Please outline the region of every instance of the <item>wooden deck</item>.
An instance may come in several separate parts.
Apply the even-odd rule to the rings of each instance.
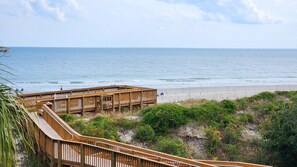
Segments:
[[[157,103],[157,90],[155,89],[140,87],[135,87],[124,85],[118,86],[112,86],[98,87],[78,89],[67,90],[46,92],[34,93],[19,95],[22,99],[22,103],[26,106],[28,110],[32,112],[36,112],[41,105],[49,102],[53,104],[52,108],[57,114],[68,113],[78,113],[82,115],[86,112],[123,111],[121,110],[133,110],[142,108],[146,106],[153,105]]]
[[[37,142],[39,146],[39,166],[49,166],[53,167],[57,166],[60,167],[64,165],[72,166],[103,167],[174,167],[172,166],[181,167],[216,167],[220,166],[229,167],[266,167],[262,165],[243,163],[239,162],[219,161],[197,160],[188,159],[175,156],[151,150],[106,139],[84,136],[78,133],[65,123],[56,113],[52,104],[48,102],[45,104],[36,103],[35,109],[38,110],[38,114],[35,112],[31,112],[30,115],[35,124],[35,128],[38,133],[36,136]],[[44,98],[43,95],[38,94],[39,98]],[[38,102],[38,97],[34,99]],[[87,93],[86,96],[91,94]],[[48,164],[45,162],[51,162]]]

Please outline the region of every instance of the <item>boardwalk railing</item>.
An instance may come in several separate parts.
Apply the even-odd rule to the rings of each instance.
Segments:
[[[157,100],[157,90],[155,89],[139,87],[119,86],[110,86],[108,87],[100,87],[68,90],[39,93],[24,94],[19,96],[22,98],[22,102],[30,112],[38,111],[41,106],[40,105],[50,101],[53,105],[53,109],[57,114],[68,113],[79,113],[83,116],[85,112],[96,111],[94,112],[113,111],[117,110],[120,111],[124,108],[129,110],[138,109],[152,104],[156,104]]]
[[[175,165],[172,165],[152,160],[127,154],[125,153],[89,144],[75,141],[63,140],[55,139],[48,136],[46,132],[36,123],[36,127],[39,133],[37,141],[39,144],[41,154],[41,158],[43,161],[43,166],[47,166],[46,161],[48,158],[50,161],[49,166],[52,167],[56,166],[61,167],[62,165],[81,166],[87,166],[94,167],[92,166],[105,167],[150,167],[154,167],[158,166],[163,167],[172,167]]]

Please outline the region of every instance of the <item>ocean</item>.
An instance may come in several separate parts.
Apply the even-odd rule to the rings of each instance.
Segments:
[[[65,89],[120,84],[143,86],[155,88],[173,88],[196,87],[237,86],[262,85],[293,85],[297,84],[297,50],[275,49],[180,49],[136,48],[28,48],[12,47],[4,56],[0,57],[0,63],[5,64],[14,75],[11,75],[1,72],[1,76],[5,77],[12,82],[15,89],[24,89],[25,92],[45,91],[52,90],[59,90],[61,86]]]

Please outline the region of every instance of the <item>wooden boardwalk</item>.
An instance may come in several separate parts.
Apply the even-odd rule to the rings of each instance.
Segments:
[[[39,112],[31,112],[30,115],[35,124],[35,128],[38,133],[36,136],[37,142],[39,146],[39,156],[40,162],[39,166],[61,167],[63,165],[73,166],[102,167],[174,167],[172,166],[181,167],[216,167],[220,166],[229,167],[266,167],[261,165],[237,162],[221,161],[195,160],[183,158],[155,151],[106,139],[84,136],[78,133],[66,124],[56,113],[53,109],[55,109],[52,103],[44,101],[42,105],[36,104],[36,108]],[[37,97],[34,101],[38,101]],[[49,161],[49,164],[45,163]]]

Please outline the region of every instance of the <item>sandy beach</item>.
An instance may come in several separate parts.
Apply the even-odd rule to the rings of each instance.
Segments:
[[[177,102],[184,100],[191,99],[204,99],[213,100],[232,99],[236,99],[238,98],[252,96],[261,92],[267,91],[271,92],[280,91],[286,91],[297,90],[297,85],[270,85],[268,86],[246,86],[214,87],[206,87],[184,88],[162,89],[158,89],[158,94],[160,95],[161,93],[165,94],[162,96],[158,96],[158,103],[162,103]]]

